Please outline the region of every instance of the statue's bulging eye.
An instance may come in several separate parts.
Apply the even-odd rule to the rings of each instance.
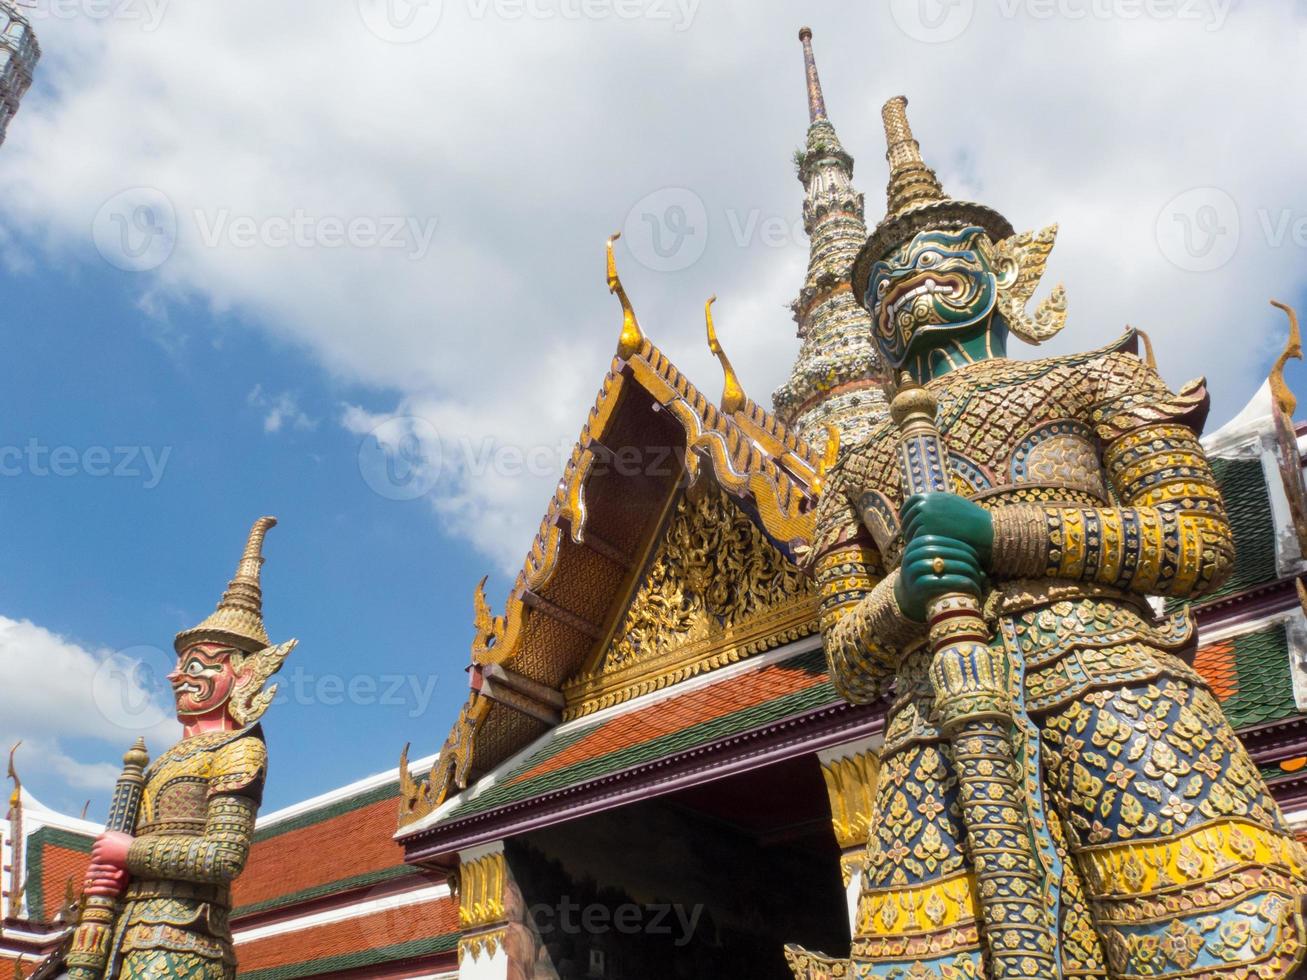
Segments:
[[[928,251],[921,254],[918,263],[920,266],[927,267],[934,265],[939,257],[938,253],[933,251]]]
[[[877,283],[876,291],[878,295],[883,296],[888,288],[888,281],[883,279]]]
[[[192,676],[197,676],[201,674],[203,670],[202,665],[197,661],[192,660],[187,666],[186,673]]]

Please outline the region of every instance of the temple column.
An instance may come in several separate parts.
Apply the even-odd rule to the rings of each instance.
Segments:
[[[516,881],[502,840],[461,852],[458,876],[459,917],[461,934],[458,951],[460,980],[552,980],[558,975],[530,918],[525,899]]]
[[[846,891],[851,935],[854,928],[870,831],[870,825],[880,767],[878,752],[882,739],[878,736],[820,751],[818,756],[830,801],[833,831],[841,850],[841,871]]]

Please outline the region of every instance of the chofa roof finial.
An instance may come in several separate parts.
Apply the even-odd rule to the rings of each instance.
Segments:
[[[608,238],[606,245],[607,281],[609,290],[619,298],[623,312],[623,323],[617,351],[619,357],[628,358],[638,353],[643,348],[644,337],[633,308],[618,276],[613,248],[614,242],[621,237],[621,233],[617,232]]]
[[[724,385],[720,403],[721,410],[729,416],[744,407],[747,397],[731,363],[717,337],[711,309],[716,300],[715,294],[705,302],[706,329],[709,349],[718,359],[724,372]]]

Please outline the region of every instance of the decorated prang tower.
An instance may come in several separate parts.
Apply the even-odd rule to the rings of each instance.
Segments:
[[[797,158],[799,181],[805,186],[804,227],[810,239],[809,267],[799,297],[791,304],[802,345],[790,378],[772,395],[776,416],[792,430],[814,444],[822,444],[826,425],[833,425],[840,431],[840,444],[847,446],[861,441],[872,423],[886,414],[883,365],[874,343],[870,318],[854,298],[848,278],[852,264],[866,238],[863,195],[852,186],[853,159],[844,149],[827,114],[811,43],[812,31],[806,27],[800,31],[806,69],[810,125],[804,150]]]
[[[30,24],[10,0],[0,0],[0,144],[3,144],[9,121],[18,110],[20,101],[32,83],[35,67],[40,55],[40,47]]]

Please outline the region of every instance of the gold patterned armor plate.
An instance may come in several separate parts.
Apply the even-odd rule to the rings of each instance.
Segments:
[[[216,980],[236,975],[229,920],[231,882],[239,875],[247,857],[266,770],[267,752],[259,724],[239,731],[202,734],[186,738],[160,757],[149,769],[128,866],[132,878],[124,897],[124,910],[117,926],[108,976],[132,980]]]

